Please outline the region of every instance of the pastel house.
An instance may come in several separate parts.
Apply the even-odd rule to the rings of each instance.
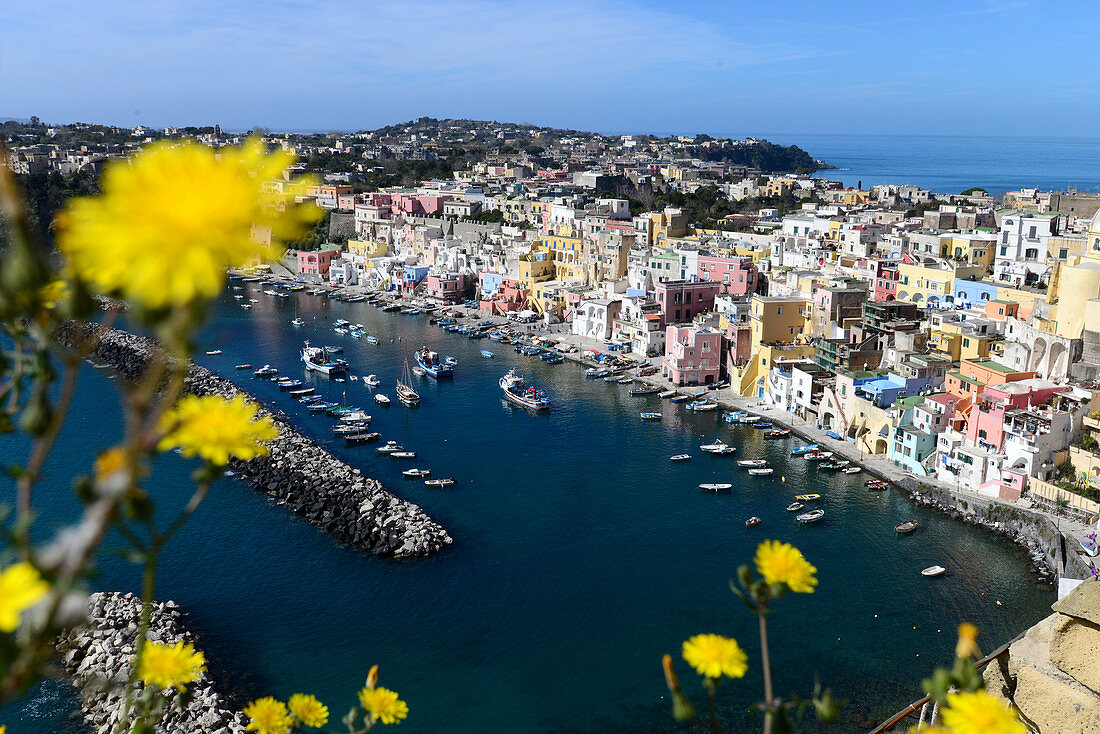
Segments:
[[[719,330],[709,327],[679,326],[671,325],[666,328],[665,356],[662,365],[662,375],[675,385],[702,384],[710,384],[717,381],[721,363],[721,343],[722,335]]]

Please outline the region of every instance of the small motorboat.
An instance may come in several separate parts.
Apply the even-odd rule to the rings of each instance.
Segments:
[[[661,391],[659,387],[653,386],[640,386],[629,390],[628,394],[632,396],[645,396],[658,394]]]
[[[818,445],[814,444],[815,445],[810,445],[798,447],[791,449],[790,454],[792,456],[801,456],[805,454],[813,452],[818,450]]]
[[[765,431],[764,436],[765,438],[770,439],[781,438],[785,437],[790,436],[791,432],[789,429],[774,429]]]
[[[363,377],[363,383],[370,387],[375,387],[380,385],[380,380],[375,374],[371,374]]]
[[[457,481],[453,478],[441,478],[437,479],[430,479],[425,481],[425,485],[428,487],[437,488],[442,488],[454,486]]]
[[[380,341],[376,336],[368,335],[363,338],[369,343],[376,345],[380,343]]]
[[[278,387],[280,391],[290,391],[301,387],[303,383],[301,380],[295,380],[287,379],[278,383]]]
[[[933,565],[922,570],[921,574],[926,577],[936,577],[941,576],[945,573],[947,569],[939,565]]]
[[[748,474],[756,476],[763,476],[770,475],[774,473],[774,469],[770,467],[765,467],[761,468],[757,468],[749,469]]]
[[[685,402],[689,400],[693,400],[693,396],[689,395],[680,394],[676,394],[670,397],[670,402],[677,403]]]
[[[847,467],[841,470],[844,474],[857,474],[862,472],[862,468],[857,466],[853,466],[851,467]]]
[[[244,364],[240,364],[235,366],[235,369],[240,370],[244,370],[251,369],[252,365],[250,363],[246,363]]]
[[[666,390],[658,393],[658,398],[665,399],[670,398],[677,394],[675,390]]]
[[[278,369],[265,364],[264,366],[254,371],[254,377],[268,377],[277,375],[279,371]]]
[[[390,458],[399,459],[415,459],[417,455],[415,451],[396,451],[394,452],[389,452]]]
[[[634,378],[629,376],[624,376],[617,379],[618,383],[626,385],[634,383]]]
[[[643,420],[659,420],[662,418],[662,414],[658,412],[642,412],[639,417]]]
[[[696,401],[687,405],[687,409],[696,412],[710,412],[716,410],[720,406],[716,403],[704,401]],[[633,390],[631,394],[635,394]],[[654,393],[656,390],[654,387]]]
[[[805,502],[814,501],[820,499],[821,495],[816,493],[796,495],[794,499]]]
[[[767,465],[767,461],[763,459],[747,459],[745,460],[739,460],[737,463],[738,466],[747,467],[763,467]]]
[[[290,321],[290,325],[291,324],[296,327],[300,327],[304,325],[305,321],[300,318],[295,318]]]
[[[732,483],[704,483],[699,485],[699,488],[705,491],[713,492],[717,493],[730,491],[732,488]]]
[[[390,441],[375,450],[379,453],[384,454],[399,452],[403,451],[403,447],[402,447],[394,441]]]
[[[423,469],[415,468],[402,471],[402,475],[406,478],[412,479],[415,478],[428,477],[431,473],[430,469]]]
[[[339,407],[339,404],[334,402],[320,401],[308,404],[307,409],[311,412],[326,412],[334,408]]]
[[[888,487],[888,483],[884,481],[878,480],[870,480],[864,483],[869,490],[878,491],[886,490]]]
[[[669,458],[672,461],[686,461],[691,459],[691,454],[678,454],[680,455],[675,455]]]
[[[315,392],[315,388],[310,387],[308,388],[303,388],[291,390],[289,394],[293,397],[300,398],[307,395],[311,395]]]
[[[699,447],[702,451],[710,453],[724,450],[728,446],[722,440],[716,440],[715,442],[708,444],[704,444]]]
[[[762,429],[771,428],[774,424],[769,421],[757,421],[752,423],[752,427],[758,429]]]
[[[603,378],[605,382],[610,383],[617,383],[619,379],[618,375],[614,374],[611,374]]]
[[[492,352],[488,350],[481,350],[480,352],[483,357],[488,358],[493,358],[494,356],[493,352]]]
[[[218,349],[214,350],[206,351],[206,355],[211,356],[215,356],[220,355],[223,353],[221,349]]]
[[[351,444],[371,442],[380,439],[382,433],[376,432],[371,432],[360,430],[359,432],[342,434],[346,443]]]
[[[754,516],[749,518],[749,519],[745,521],[745,527],[752,527],[758,525],[762,522],[761,518],[757,517],[758,516]]]
[[[374,401],[379,404],[384,406],[388,406],[391,402],[388,396],[382,393],[374,394]]]
[[[794,502],[786,507],[786,511],[791,512],[796,512],[803,509],[806,506],[800,502]]]
[[[811,524],[819,521],[824,517],[825,511],[822,509],[816,509],[796,516],[797,521],[802,524]]]
[[[895,532],[902,534],[906,534],[911,533],[916,530],[919,524],[917,520],[911,519],[895,526]]]

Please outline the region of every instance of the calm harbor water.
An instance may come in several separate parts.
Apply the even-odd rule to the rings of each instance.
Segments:
[[[988,650],[1047,614],[1054,592],[1030,577],[1022,550],[909,503],[897,491],[868,492],[861,476],[822,475],[786,454],[797,441],[765,441],[755,429],[719,427],[716,414],[688,414],[680,405],[627,395],[627,386],[587,380],[573,363],[552,366],[514,354],[508,346],[450,335],[419,318],[302,294],[281,300],[262,295],[252,312],[239,309],[228,295],[221,301],[201,347],[225,352],[198,361],[242,383],[264,403],[283,409],[306,434],[424,508],[453,533],[455,546],[429,559],[387,561],[345,548],[235,479],[224,479],[169,549],[162,565],[158,597],[182,604],[222,687],[242,702],[253,696],[313,691],[337,713],[349,707],[371,663],[382,665],[382,683],[400,692],[412,711],[402,729],[414,732],[673,731],[658,660],[692,633],[717,632],[737,637],[750,653],[750,674],[719,692],[723,717],[738,731],[761,688],[754,623],[726,584],[763,538],[795,543],[819,569],[818,593],[786,597],[772,621],[777,691],[808,695],[816,673],[850,704],[842,731],[855,731],[917,697],[920,678],[952,654],[955,626],[964,619],[978,624]],[[405,464],[378,456],[372,446],[349,449],[331,439],[331,420],[310,415],[270,384],[233,371],[235,363],[274,364],[285,374],[302,375],[297,353],[303,339],[342,346],[356,374],[377,373],[390,397],[406,354],[424,343],[459,358],[456,380],[437,383],[421,378],[423,401],[419,410],[376,407],[361,382],[335,383],[309,376],[325,394],[369,407],[377,430],[420,454]],[[105,373],[88,369],[52,469],[38,497],[50,523],[75,516],[68,483],[121,429]],[[75,702],[63,684],[47,684],[20,706],[0,712],[11,732],[79,731],[70,718]],[[553,394],[553,410],[534,415],[502,401],[496,379],[511,366]],[[162,506],[183,506],[189,462],[171,454],[161,459],[152,488]],[[706,456],[697,447],[717,436],[739,447],[738,458],[767,457],[778,470],[773,477],[750,477],[730,459]],[[802,529],[784,509],[794,494],[822,492],[825,521]],[[137,590],[137,570],[105,555],[97,587]],[[459,479],[453,490],[430,490],[399,475],[411,465]],[[331,332],[335,318],[363,323],[384,342],[376,347]],[[709,480],[735,483],[730,495],[703,495],[696,486]],[[0,439],[0,458],[10,462],[26,445],[8,436]],[[896,537],[892,526],[914,516],[922,525],[912,536]],[[918,571],[937,562],[950,569],[943,579],[924,579]],[[641,422],[639,410],[662,410],[661,422]],[[677,453],[693,453],[692,462],[668,462]],[[764,518],[756,529],[743,526],[751,514]],[[296,314],[308,323],[298,330],[287,323]],[[689,691],[700,692],[681,663]],[[498,353],[493,361],[479,356],[484,347]]]
[[[815,158],[836,166],[838,170],[822,170],[818,175],[855,186],[861,181],[865,187],[880,184],[914,184],[942,193],[959,193],[972,187],[983,187],[993,194],[1021,188],[1061,191],[1073,186],[1082,191],[1097,192],[1100,188],[1100,138],[1048,138],[1017,136],[951,136],[790,134],[767,137],[775,143],[799,145]]]

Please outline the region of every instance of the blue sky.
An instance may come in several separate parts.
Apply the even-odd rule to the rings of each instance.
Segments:
[[[472,0],[441,2],[177,0],[3,0],[0,17],[0,116],[138,124],[220,124],[229,129],[362,129],[422,116],[484,118],[604,131],[757,135],[809,133],[1097,136],[1100,107],[1099,16],[1095,2],[799,2],[564,0],[537,3]]]

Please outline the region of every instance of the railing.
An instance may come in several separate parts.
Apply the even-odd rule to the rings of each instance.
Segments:
[[[931,695],[926,695],[895,714],[869,732],[869,734],[884,734],[889,731],[900,722],[920,711],[923,720],[923,708],[932,701]],[[978,661],[974,666],[980,671],[991,662],[999,657],[1014,643],[1025,636],[1026,630],[998,648],[994,652]]]

